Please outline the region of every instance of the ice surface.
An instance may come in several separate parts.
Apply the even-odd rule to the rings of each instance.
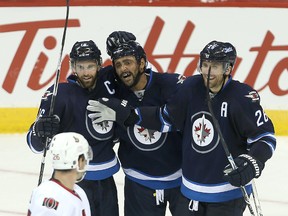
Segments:
[[[35,154],[31,152],[26,143],[25,134],[13,134],[9,135],[3,134],[0,137],[0,157],[1,161],[0,166],[0,216],[23,216],[27,214],[27,207],[32,189],[37,186],[42,156],[42,154]],[[288,216],[288,186],[286,186],[288,175],[288,137],[277,137],[278,141],[275,153],[272,159],[266,163],[266,167],[261,176],[256,182],[258,192],[264,216]],[[123,215],[123,172],[121,170],[114,176],[118,187],[118,193],[121,216]],[[44,180],[49,178],[52,170],[47,157],[45,167]],[[250,215],[248,210],[246,210],[245,215],[246,216]],[[168,211],[166,215],[171,215]]]

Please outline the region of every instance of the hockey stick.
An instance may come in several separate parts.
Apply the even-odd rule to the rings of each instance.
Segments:
[[[252,194],[256,210],[257,214],[257,215],[262,216],[263,216],[261,205],[259,200],[258,193],[256,187],[255,181],[253,179],[252,182]]]
[[[62,57],[65,41],[67,28],[68,24],[69,12],[69,0],[66,0],[66,14],[64,30],[63,32],[61,46],[60,54],[56,70],[56,77],[54,83],[53,92],[51,98],[51,102],[49,112],[49,116],[52,116],[54,110],[56,97],[57,95],[58,87],[60,75],[60,71],[61,67]],[[47,150],[49,143],[49,139],[47,136],[46,140],[42,158],[39,176],[38,183],[38,185],[40,185],[42,181],[44,170],[45,165],[45,161]]]
[[[214,111],[213,111],[211,98],[209,92],[210,90],[209,83],[211,71],[211,67],[210,66],[208,70],[207,85],[207,98],[208,108],[210,113],[216,130],[219,136],[220,140],[220,141],[225,152],[227,158],[232,168],[232,170],[236,170],[237,168],[237,167],[231,154],[228,148],[228,146],[224,138],[220,128],[219,123],[214,114]],[[252,206],[247,192],[245,187],[244,186],[240,186],[241,191],[243,195],[245,201],[249,209],[251,215],[254,216],[255,216],[255,214]],[[257,215],[261,216],[263,214],[259,214],[259,212],[255,202],[255,204]]]

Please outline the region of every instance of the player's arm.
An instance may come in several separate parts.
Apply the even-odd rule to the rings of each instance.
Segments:
[[[162,126],[162,122],[160,120],[161,111],[161,107],[154,106],[148,107],[133,108],[129,105],[128,101],[115,98],[101,98],[96,101],[94,100],[89,100],[88,103],[87,110],[91,112],[88,116],[92,119],[92,124],[98,124],[104,121],[115,121],[119,125],[123,127],[128,127],[136,124],[144,127],[161,131]]]
[[[41,99],[41,103],[38,112],[37,117],[34,123],[32,123],[26,136],[26,140],[29,147],[34,153],[41,153],[45,147],[46,139],[51,139],[54,135],[58,133],[60,125],[60,119],[57,115],[49,116],[49,112],[52,94],[50,94],[52,87],[45,92]]]
[[[188,101],[187,96],[188,95],[183,93],[188,91],[181,87],[167,102],[164,106],[160,107],[156,106],[146,106],[134,108],[129,105],[128,101],[124,100],[120,100],[116,98],[102,98],[97,101],[91,100],[88,103],[87,110],[91,112],[88,116],[92,119],[93,124],[97,124],[104,121],[116,121],[120,126],[126,127],[137,124],[150,129],[154,129],[162,132],[166,132],[178,130],[182,129],[185,121],[187,105]]]
[[[255,157],[260,160],[263,164],[272,156],[276,147],[276,139],[274,133],[274,127],[272,122],[269,118],[265,113],[260,103],[260,98],[258,93],[254,90],[248,92],[243,96],[241,100],[238,99],[239,105],[233,109],[238,113],[238,115],[234,114],[233,116],[234,117],[242,137],[247,137],[247,148],[250,155]],[[252,93],[254,96],[249,97]],[[240,112],[243,115],[239,115]]]
[[[260,104],[260,98],[255,90],[250,92],[251,98],[248,93],[244,98],[238,97],[237,100],[240,103],[235,103],[231,110],[235,113],[231,117],[235,123],[242,137],[247,137],[247,153],[240,155],[234,159],[235,163],[238,168],[231,172],[227,172],[225,176],[230,183],[235,186],[244,186],[254,178],[258,178],[261,174],[267,160],[272,157],[273,154],[276,147],[276,139],[274,133],[274,129],[273,124],[269,118],[266,115],[263,109]]]

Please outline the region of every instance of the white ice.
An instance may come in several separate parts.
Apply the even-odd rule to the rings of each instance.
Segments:
[[[42,156],[41,154],[35,154],[31,152],[26,143],[25,134],[13,134],[9,135],[3,134],[0,137],[0,157],[1,161],[0,166],[0,216],[12,216],[27,215],[27,207],[32,189],[37,186]],[[278,141],[276,150],[273,158],[266,163],[266,166],[260,178],[256,180],[257,189],[260,200],[263,213],[264,216],[288,216],[288,186],[286,186],[288,175],[288,137],[277,137]],[[115,176],[116,183],[118,188],[119,204],[121,215],[123,215],[123,172],[119,171]],[[49,178],[52,170],[47,157],[45,167],[44,180]],[[248,210],[246,210],[245,215],[246,216],[250,215]],[[171,215],[167,210],[167,215]]]

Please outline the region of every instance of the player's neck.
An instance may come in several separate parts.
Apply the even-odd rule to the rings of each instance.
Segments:
[[[146,86],[148,81],[147,76],[145,73],[142,73],[139,80],[137,84],[130,89],[133,91],[139,91],[145,89]]]
[[[53,178],[59,181],[62,185],[71,190],[74,190],[74,186],[76,181],[77,175],[77,174],[71,171],[72,172],[64,172],[58,171],[57,173],[57,170],[54,174]]]

